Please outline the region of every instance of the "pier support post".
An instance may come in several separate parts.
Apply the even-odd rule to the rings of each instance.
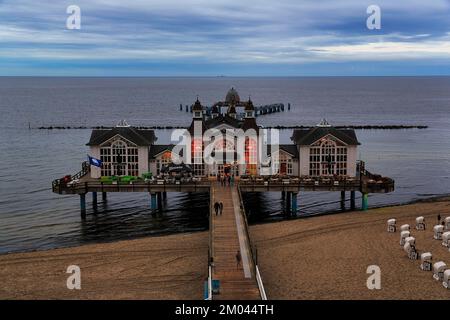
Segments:
[[[292,215],[296,216],[297,214],[297,199],[298,193],[292,192],[291,198],[292,196],[291,203],[291,209]]]
[[[92,192],[92,203],[94,211],[97,211],[98,204],[97,199],[97,192]]]
[[[81,217],[84,219],[86,216],[86,194],[80,194],[80,209]]]
[[[107,192],[102,192],[102,200],[104,203],[107,202]]]
[[[356,207],[355,202],[355,191],[353,191],[355,190],[351,191],[350,198],[351,206],[351,210],[355,210]]]
[[[162,211],[162,192],[157,192],[157,202],[158,210],[161,211]]]
[[[152,210],[156,210],[157,208],[157,197],[156,193],[150,193],[151,197],[151,208]]]
[[[340,204],[341,210],[344,211],[345,209],[345,191],[341,191]]]
[[[163,198],[163,200],[166,200],[167,198],[167,193],[165,190],[162,194]]]
[[[363,193],[362,196],[362,203],[361,210],[366,211],[368,210],[368,195],[367,193]]]
[[[286,192],[284,191],[282,191],[281,194],[282,199],[284,200],[286,197]]]
[[[290,206],[291,208],[291,192],[286,192],[285,210],[285,214],[288,215],[290,215],[291,210]]]

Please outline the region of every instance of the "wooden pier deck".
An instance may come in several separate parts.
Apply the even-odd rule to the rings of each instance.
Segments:
[[[217,183],[212,183],[212,203],[219,202],[223,202],[223,214],[217,216],[212,211],[212,229],[210,230],[212,239],[212,248],[214,263],[212,273],[213,279],[220,281],[220,293],[212,295],[214,300],[259,300],[261,297],[256,279],[253,259],[251,251],[250,242],[246,229],[246,222],[241,209],[237,186],[222,186]],[[236,254],[239,249],[242,259],[241,266],[237,268]]]

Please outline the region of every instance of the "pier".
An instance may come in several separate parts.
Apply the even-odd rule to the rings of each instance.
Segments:
[[[299,193],[306,191],[321,191],[340,192],[341,209],[345,209],[345,202],[346,192],[350,193],[351,210],[356,209],[355,192],[361,192],[361,210],[366,211],[368,207],[368,194],[373,193],[388,193],[394,191],[395,185],[393,179],[372,173],[366,170],[364,162],[360,161],[358,165],[358,177],[326,176],[313,177],[309,176],[246,176],[236,177],[236,184],[239,188],[239,192],[280,192],[286,203],[287,213],[297,215]],[[59,194],[76,194],[80,196],[80,210],[83,218],[86,213],[86,194],[92,193],[92,204],[95,211],[97,207],[97,193],[102,192],[102,200],[106,201],[108,192],[144,192],[150,194],[150,208],[155,211],[160,206],[161,200],[169,192],[199,192],[206,193],[211,192],[211,188],[215,188],[215,180],[207,177],[192,177],[188,179],[163,178],[141,179],[124,182],[119,180],[107,183],[89,176],[90,166],[84,161],[81,171],[71,176],[70,175],[52,182],[52,192]],[[70,183],[64,182],[67,177]]]
[[[256,108],[251,99],[242,102],[237,91],[231,87],[224,99],[209,107],[203,106],[198,97],[190,107],[192,115],[191,125],[185,130],[186,144],[192,148],[184,152],[181,161],[174,144],[158,144],[155,132],[147,127],[132,127],[123,119],[114,127],[93,129],[88,145],[89,149],[88,162],[83,162],[81,172],[52,181],[53,193],[78,195],[80,200],[80,213],[83,220],[87,216],[87,195],[91,192],[93,213],[97,211],[98,193],[102,193],[102,201],[107,202],[108,193],[125,192],[140,192],[146,194],[151,212],[161,211],[163,202],[168,192],[198,192],[210,194],[209,242],[208,257],[208,279],[204,284],[205,299],[263,299],[267,299],[258,266],[257,250],[251,243],[242,195],[247,192],[279,192],[284,202],[284,213],[288,216],[298,216],[303,192],[320,191],[337,192],[341,209],[345,210],[346,198],[349,193],[350,209],[356,209],[356,191],[361,193],[361,211],[369,208],[369,193],[388,193],[394,191],[394,179],[366,171],[364,162],[357,159],[359,142],[353,127],[334,127],[324,118],[314,127],[295,126],[289,144],[268,143],[267,151],[258,142],[263,141],[267,134],[256,122],[256,116],[284,111],[284,104],[269,104]],[[208,129],[214,129],[222,134],[212,139],[203,136]],[[223,213],[216,216],[214,206],[216,202],[223,204]],[[204,160],[213,155],[219,157],[212,164]],[[239,138],[246,142],[240,146]],[[270,158],[269,164],[262,158]],[[286,110],[292,109],[289,103]]]
[[[254,300],[265,299],[265,293],[262,285],[262,281],[257,281],[257,276],[259,276],[254,259],[245,215],[237,186],[220,186],[217,182],[211,184],[211,205],[211,221],[210,236],[212,249],[210,253],[212,261],[210,261],[212,281],[218,281],[219,285],[217,291],[212,293],[211,299],[218,300]],[[213,204],[216,202],[223,202],[223,211],[221,215],[215,215]],[[242,258],[240,266],[237,266],[236,255],[239,250]],[[257,287],[260,282],[262,287]]]

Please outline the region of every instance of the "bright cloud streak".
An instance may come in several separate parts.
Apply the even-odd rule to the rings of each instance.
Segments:
[[[246,75],[232,70],[239,70],[239,66],[246,65],[245,72],[251,75],[253,71],[267,70],[266,74],[283,75],[287,67],[306,69],[329,64],[346,64],[341,73],[345,74],[352,63],[365,63],[372,66],[374,62],[388,66],[400,62],[409,70],[416,64],[441,65],[440,71],[450,74],[450,2],[445,0],[374,1],[358,0],[335,1],[291,0],[278,1],[202,0],[155,0],[151,1],[137,0],[99,0],[59,1],[6,0],[0,2],[0,75],[23,74],[25,69],[31,74],[52,74],[57,66],[60,73],[66,69],[79,75],[90,75],[90,70],[95,69],[97,75],[103,68],[108,74],[133,75],[140,62],[143,74],[149,64],[153,67],[147,70],[149,75],[166,75],[165,70],[179,65],[180,74],[188,73],[187,65],[196,65],[199,74],[215,74]],[[373,2],[382,8],[382,30],[370,31],[365,27],[366,9]],[[82,30],[65,30],[66,7],[70,4],[80,5],[82,12]],[[153,73],[154,65],[158,65],[158,74]],[[127,62],[134,65],[127,70]]]

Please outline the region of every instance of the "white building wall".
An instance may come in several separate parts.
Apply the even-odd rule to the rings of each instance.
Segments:
[[[299,163],[298,159],[293,159],[292,166],[293,174],[292,172],[293,176],[298,176],[299,174]]]
[[[149,172],[151,172],[153,176],[156,176],[157,174],[157,167],[156,160],[152,160],[149,164]]]
[[[310,151],[309,146],[300,146],[299,151],[299,160],[300,158],[299,165],[299,175],[309,175],[309,163]]]
[[[100,178],[101,176],[101,168],[94,166],[91,165],[90,168],[90,174],[91,178]],[[90,146],[90,156],[91,156],[97,159],[100,159],[100,147],[98,146]]]
[[[356,172],[357,152],[357,146],[348,146],[347,151],[347,175],[351,177],[355,177],[356,176]]]
[[[149,154],[149,147],[145,146],[139,146],[138,149],[138,160],[139,176],[149,171],[149,158],[148,160]]]

